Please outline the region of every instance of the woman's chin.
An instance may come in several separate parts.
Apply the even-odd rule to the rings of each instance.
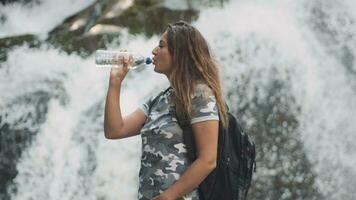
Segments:
[[[156,65],[154,67],[154,71],[158,73],[161,73]]]

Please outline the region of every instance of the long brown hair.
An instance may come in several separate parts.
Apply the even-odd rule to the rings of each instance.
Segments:
[[[183,21],[178,22],[173,24],[169,24],[166,30],[167,34],[168,47],[169,51],[172,56],[173,68],[170,75],[170,80],[172,88],[175,90],[175,97],[173,99],[177,109],[177,113],[190,118],[192,107],[191,97],[194,92],[194,88],[197,83],[204,83],[211,88],[216,99],[219,116],[221,121],[224,126],[228,125],[227,112],[227,108],[223,97],[218,67],[217,63],[213,58],[207,42],[200,32],[194,27]]]

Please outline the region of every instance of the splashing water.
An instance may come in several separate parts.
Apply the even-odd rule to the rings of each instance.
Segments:
[[[356,16],[352,10],[356,5],[355,1],[286,1],[272,1],[267,3],[258,0],[231,2],[223,8],[213,8],[202,11],[199,18],[194,24],[207,38],[221,66],[225,93],[233,92],[227,100],[233,110],[240,110],[246,105],[253,107],[256,98],[261,101],[278,97],[268,95],[271,80],[277,80],[289,86],[286,91],[295,101],[284,100],[299,123],[295,133],[301,139],[308,159],[313,165],[312,171],[316,174],[315,184],[323,199],[353,199],[356,195],[353,188],[356,184],[356,144],[352,141],[356,141],[356,69],[355,65],[356,47]],[[50,47],[42,47],[36,50],[23,46],[9,52],[7,61],[0,70],[0,107],[1,125],[6,124],[12,129],[27,129],[35,132],[33,140],[24,151],[17,163],[18,174],[8,189],[12,199],[136,199],[141,142],[139,137],[116,141],[105,140],[103,134],[103,110],[109,75],[109,70],[94,68],[94,57],[83,59],[73,55],[69,56]],[[139,72],[131,71],[123,85],[121,106],[125,115],[132,111],[155,90],[164,88],[168,83],[164,76],[155,74],[150,67]],[[158,37],[147,39],[140,36],[132,37],[127,33],[120,40],[120,47],[113,42],[110,48],[122,48],[148,54],[158,41]],[[8,28],[16,23],[10,20],[4,25],[6,32],[0,32],[1,36],[17,34],[23,30]],[[261,122],[247,114],[241,117],[248,128]],[[274,174],[273,169],[268,168],[259,170],[254,179],[258,181],[268,174]],[[33,114],[37,112],[42,113],[42,121],[34,117],[21,122],[24,113]],[[49,30],[49,22],[31,31],[43,33]],[[45,102],[46,107],[42,109],[34,106],[32,102]],[[294,199],[289,192],[285,191],[280,199]],[[244,96],[238,95],[239,89],[247,91]],[[44,98],[38,100],[32,98],[39,95]],[[244,80],[249,80],[248,85],[243,85]],[[47,19],[52,19],[55,14],[51,14]],[[294,177],[298,183],[300,177]],[[26,13],[34,12],[34,8]]]
[[[31,34],[44,34],[43,36],[57,25],[62,22],[62,20],[71,15],[79,10],[84,8],[88,6],[94,2],[93,0],[80,0],[78,1],[64,0],[60,2],[53,0],[48,0],[44,1],[40,1],[39,5],[28,8],[28,7],[18,3],[12,4],[5,6],[0,6],[0,17],[4,15],[5,21],[2,23],[0,23],[0,37],[6,37],[16,35],[33,33]]]

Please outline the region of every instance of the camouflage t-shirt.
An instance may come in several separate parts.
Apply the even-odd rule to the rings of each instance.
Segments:
[[[152,105],[151,112],[148,114],[148,106],[155,97],[150,99],[140,107],[147,116],[146,121],[140,132],[142,139],[142,149],[141,166],[139,176],[139,187],[138,198],[141,200],[149,200],[165,190],[178,180],[191,163],[188,158],[187,150],[183,142],[182,130],[178,124],[176,118],[173,113],[174,107],[171,100],[171,95],[174,89],[170,89],[166,93],[159,97],[154,105]],[[216,100],[210,88],[204,84],[198,84],[195,88],[194,96],[192,98],[192,105],[191,124],[208,120],[219,120],[216,104]],[[190,193],[185,195],[182,199],[187,200],[199,200],[197,189],[195,189]]]

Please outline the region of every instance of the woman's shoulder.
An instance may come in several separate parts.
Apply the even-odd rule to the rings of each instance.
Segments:
[[[199,83],[195,84],[194,89],[193,96],[201,96],[206,97],[211,96],[213,95],[213,91],[207,84],[202,82],[197,82]]]

